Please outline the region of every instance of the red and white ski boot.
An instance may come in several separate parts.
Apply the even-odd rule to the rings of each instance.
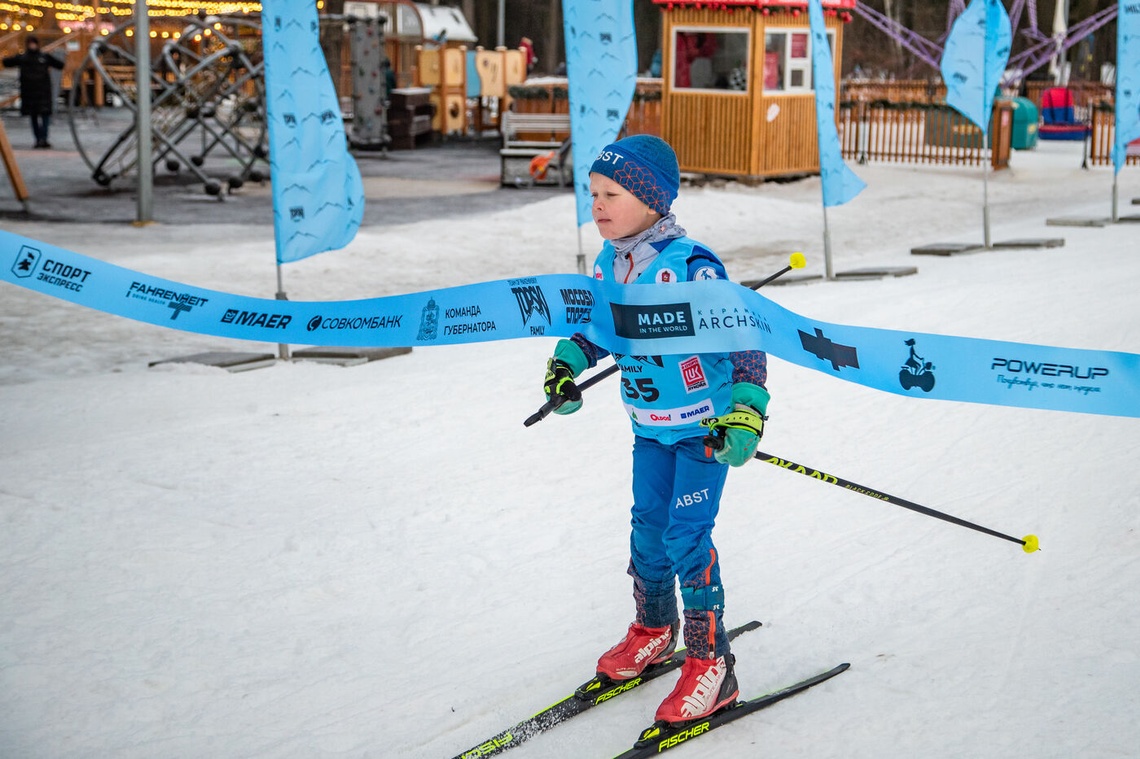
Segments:
[[[687,658],[682,666],[680,680],[656,711],[655,720],[670,723],[687,722],[705,717],[735,702],[739,694],[739,688],[733,669],[734,657],[730,654],[713,659]]]
[[[598,674],[604,675],[615,681],[627,680],[639,676],[648,666],[667,660],[676,649],[677,641],[678,623],[663,627],[650,628],[634,623],[629,626],[626,636],[623,640],[609,650],[599,659],[596,670]]]

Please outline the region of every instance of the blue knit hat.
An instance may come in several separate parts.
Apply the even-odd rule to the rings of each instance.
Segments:
[[[652,209],[663,216],[668,214],[671,204],[677,195],[680,181],[678,161],[675,152],[668,143],[657,137],[649,135],[633,135],[606,146],[599,154],[592,165],[590,171],[612,179]]]

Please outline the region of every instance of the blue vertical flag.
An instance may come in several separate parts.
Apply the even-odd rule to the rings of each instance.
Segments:
[[[831,51],[827,36],[821,0],[809,0],[809,11],[811,33],[813,78],[815,95],[817,130],[824,207],[841,205],[851,200],[867,186],[843,161],[836,128],[834,71]]]
[[[1140,0],[1123,0],[1118,4],[1117,29],[1117,55],[1115,101],[1115,135],[1112,157],[1115,172],[1119,172],[1125,163],[1127,146],[1129,142],[1140,137]]]
[[[564,32],[566,48],[574,180],[577,203],[577,226],[592,221],[589,183],[589,169],[601,149],[615,139],[623,124],[636,87],[637,57],[632,0],[563,0]]]
[[[941,72],[947,88],[946,103],[959,111],[982,130],[983,134],[988,134],[994,98],[1009,57],[1012,39],[1010,19],[1000,0],[972,0],[969,6],[955,21],[946,42],[941,63]]]
[[[277,263],[294,261],[328,250],[344,248],[354,237],[363,217],[364,198],[361,177],[354,159],[349,155],[339,104],[320,44],[318,19],[314,0],[264,0],[262,8],[262,34]]]

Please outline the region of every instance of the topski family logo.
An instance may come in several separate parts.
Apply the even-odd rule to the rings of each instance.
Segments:
[[[935,377],[933,373],[934,365],[917,354],[915,347],[916,341],[912,338],[906,340],[905,344],[909,347],[909,356],[899,371],[899,380],[902,387],[907,390],[917,387],[928,393],[932,391],[935,384]]]
[[[552,324],[549,306],[542,289],[537,283],[536,278],[510,280],[511,292],[515,295],[523,325],[530,326],[533,335],[544,335],[544,326],[531,324],[532,318],[538,317],[545,321],[548,326]]]

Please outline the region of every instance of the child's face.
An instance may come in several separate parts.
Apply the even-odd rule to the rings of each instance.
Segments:
[[[593,219],[602,237],[608,241],[637,234],[649,228],[660,216],[640,200],[615,181],[600,174],[590,173],[590,188],[593,199],[592,210]]]

